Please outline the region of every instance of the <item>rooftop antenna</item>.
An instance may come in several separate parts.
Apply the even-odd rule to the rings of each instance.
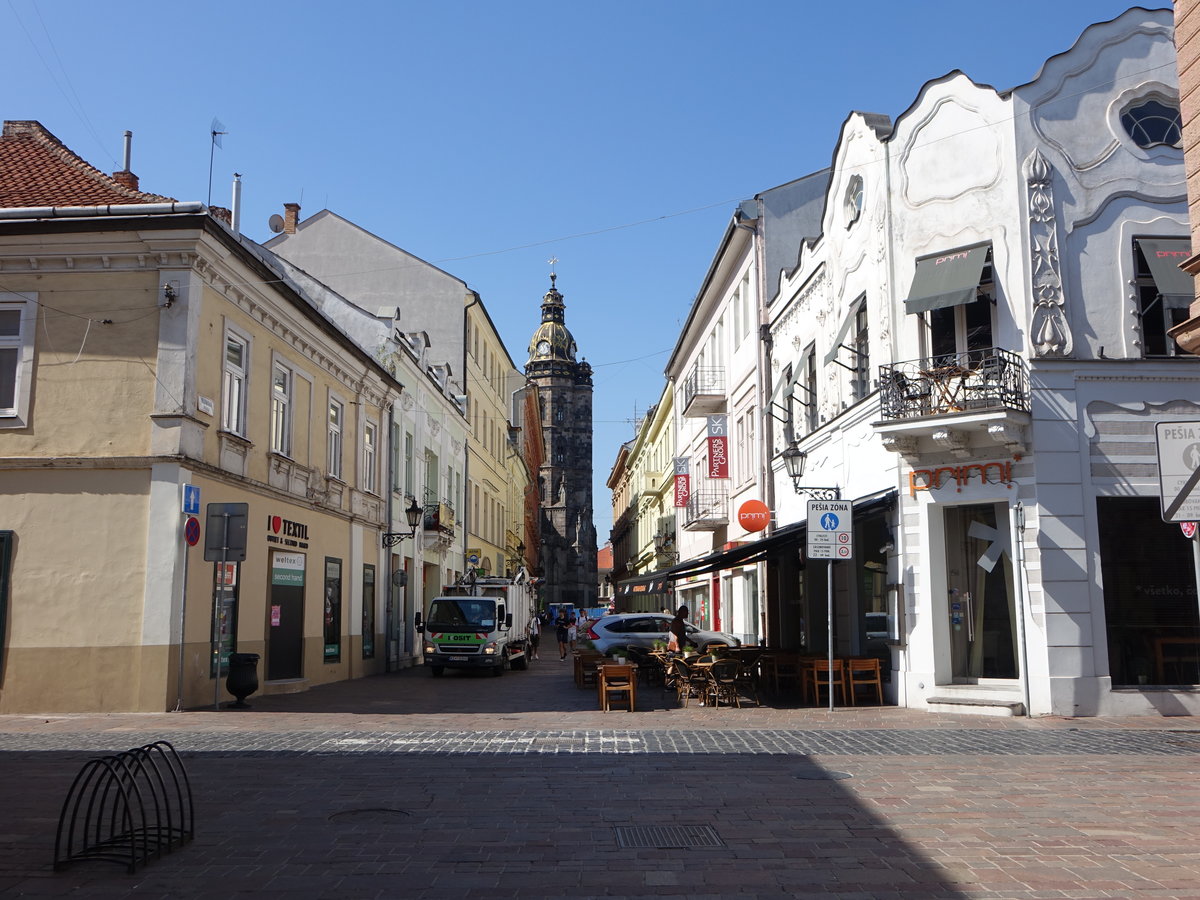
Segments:
[[[210,127],[211,142],[210,149],[210,167],[208,185],[208,205],[211,206],[211,199],[213,166],[215,149],[222,146],[221,137],[229,132],[224,130],[225,127],[217,117],[213,117]]]

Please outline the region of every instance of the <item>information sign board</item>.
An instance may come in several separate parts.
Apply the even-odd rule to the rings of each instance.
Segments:
[[[853,557],[852,524],[852,506],[849,500],[824,500],[808,499],[807,504],[807,536],[806,547],[807,557],[811,559],[848,560]]]
[[[1156,422],[1156,436],[1162,517],[1165,522],[1183,522],[1200,520],[1200,420]]]

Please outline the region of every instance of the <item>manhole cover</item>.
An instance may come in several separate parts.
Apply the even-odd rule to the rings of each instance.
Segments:
[[[398,822],[411,817],[410,813],[402,810],[386,808],[371,808],[369,809],[345,810],[334,813],[329,816],[329,821],[344,824],[386,824],[390,822]]]
[[[849,773],[820,770],[812,770],[796,773],[793,777],[799,780],[844,780],[854,777]]]
[[[614,830],[619,848],[648,848],[663,849],[725,846],[712,826],[615,826]]]

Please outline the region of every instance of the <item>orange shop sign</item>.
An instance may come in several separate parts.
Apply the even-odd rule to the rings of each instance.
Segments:
[[[739,508],[737,515],[739,524],[745,531],[754,532],[765,530],[770,521],[770,510],[761,500],[752,499],[744,502]]]

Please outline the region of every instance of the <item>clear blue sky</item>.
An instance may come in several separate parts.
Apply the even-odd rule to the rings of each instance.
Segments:
[[[287,201],[302,202],[302,217],[328,208],[462,279],[481,294],[519,369],[548,283],[548,258],[555,256],[570,329],[595,372],[595,508],[600,543],[611,529],[610,497],[603,485],[621,442],[633,436],[632,420],[659,398],[667,358],[737,200],[828,166],[841,125],[852,109],[899,116],[926,82],[959,68],[977,82],[1007,89],[1033,79],[1045,58],[1068,49],[1088,24],[1113,18],[1133,4],[1108,0],[1006,0],[994,3],[861,0],[857,3],[707,0],[346,2],[62,2],[7,0],[0,8],[6,66],[3,119],[36,119],[102,171],[120,169],[123,131],[134,131],[133,165],[143,189],[185,200],[208,200],[211,121],[217,116],[228,132],[215,156],[212,202],[228,207],[232,172],[244,175],[242,232],[259,241],[270,238],[266,220]]]

